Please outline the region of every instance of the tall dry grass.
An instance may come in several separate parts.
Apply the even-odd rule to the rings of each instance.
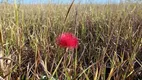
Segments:
[[[1,4],[0,7],[0,76],[8,80],[49,80],[47,79],[54,80],[101,80],[135,80],[142,79],[142,43],[142,8],[141,4],[120,3],[122,4],[106,4],[102,5],[92,4],[73,4],[69,10],[70,5],[60,4],[33,4],[29,5],[19,4]],[[59,47],[56,43],[56,37],[63,32],[72,32],[78,37],[79,41],[79,47],[72,51],[67,50]],[[64,58],[65,53],[67,57]]]

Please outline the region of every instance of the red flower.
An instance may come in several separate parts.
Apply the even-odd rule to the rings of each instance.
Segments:
[[[71,33],[62,33],[62,34],[58,36],[56,40],[57,40],[57,44],[61,46],[61,47],[70,48],[76,48],[78,45],[78,41],[77,37],[76,37]]]

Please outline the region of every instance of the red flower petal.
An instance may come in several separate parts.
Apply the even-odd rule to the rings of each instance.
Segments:
[[[57,44],[62,47],[71,48],[76,48],[78,45],[78,39],[71,33],[63,33],[57,37]]]

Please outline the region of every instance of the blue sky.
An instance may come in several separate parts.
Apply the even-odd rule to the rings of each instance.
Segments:
[[[29,4],[43,3],[48,3],[50,1],[53,3],[70,3],[73,1],[71,0],[20,0],[20,2],[22,3]],[[84,3],[88,3],[92,2],[94,3],[98,3],[101,4],[99,3],[103,4],[108,2],[109,1],[113,3],[118,3],[121,1],[119,0],[75,0],[75,3],[80,3],[78,2]],[[9,2],[13,2],[15,0],[8,0]],[[0,1],[4,1],[5,0],[0,0]],[[19,0],[16,0],[18,1],[19,1]]]

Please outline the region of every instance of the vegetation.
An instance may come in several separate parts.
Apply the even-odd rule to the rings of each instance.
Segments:
[[[63,4],[30,4],[32,5],[24,4],[0,4],[0,76],[8,80],[70,80],[130,80],[138,80],[142,79],[142,17],[142,8],[141,4],[135,3],[106,4],[75,4],[71,5]],[[77,49],[71,50],[66,49],[61,47],[56,44],[56,37],[63,32],[71,32],[78,37],[79,41],[79,45]]]

